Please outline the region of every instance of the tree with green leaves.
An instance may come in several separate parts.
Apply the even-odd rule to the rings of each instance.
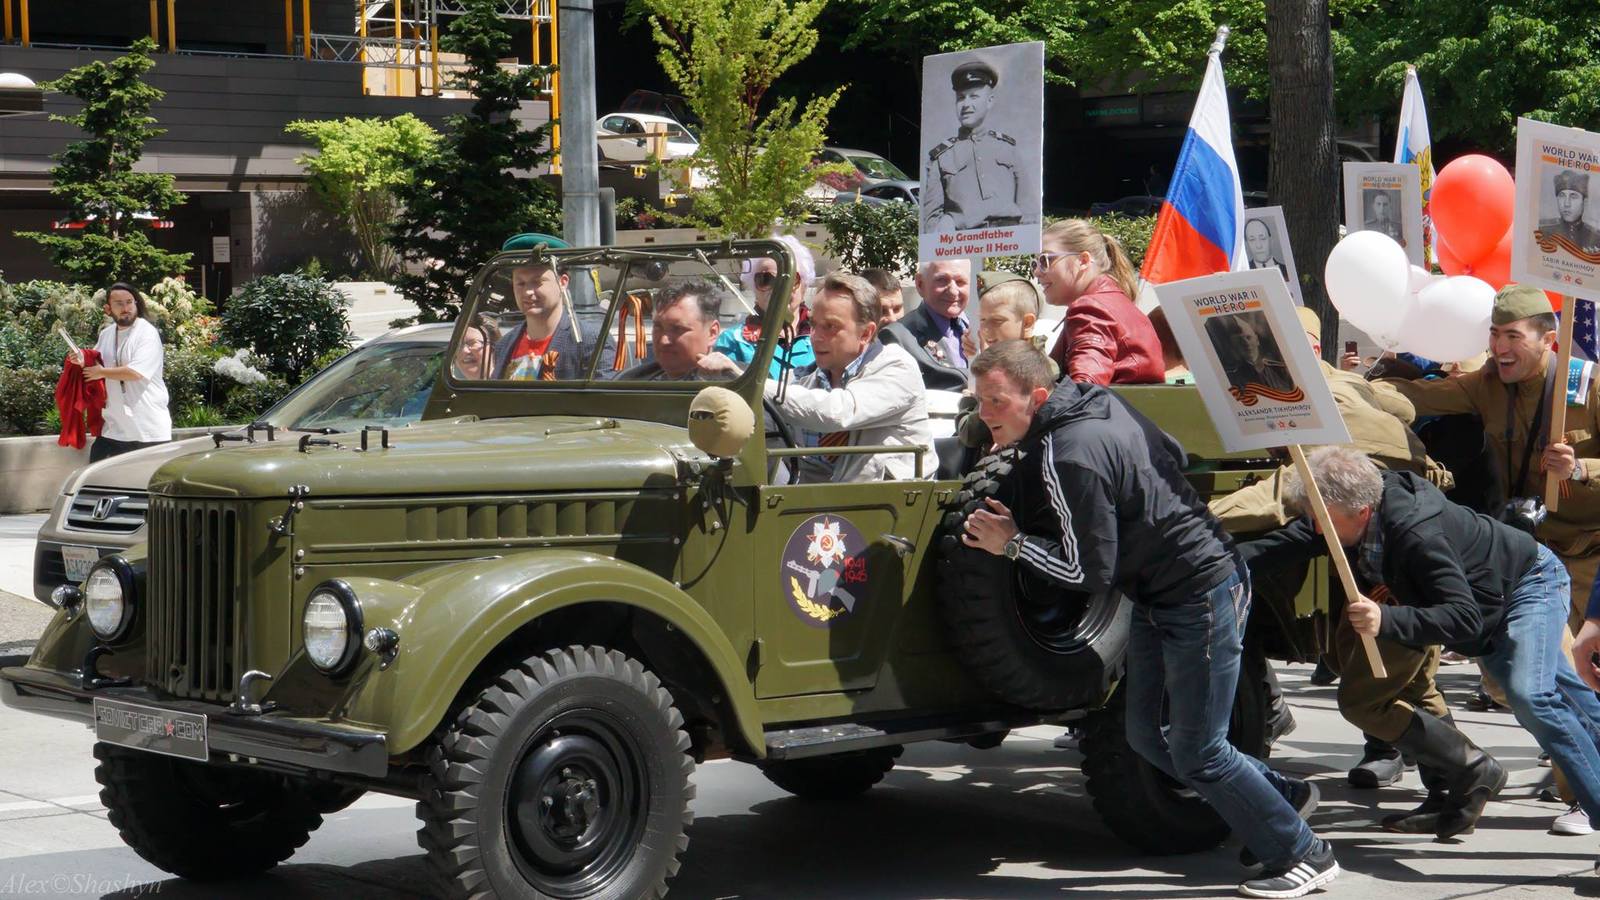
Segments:
[[[824,143],[827,118],[844,88],[810,99],[803,107],[793,98],[779,99],[763,112],[763,102],[778,77],[811,54],[819,38],[812,24],[828,0],[645,0],[663,68],[701,121],[699,149],[684,162],[708,175],[710,186],[694,193],[693,213],[673,218],[721,237],[747,238],[768,235],[783,219],[799,214],[806,189],[839,166],[814,167],[812,162]]]
[[[1480,0],[1441,0],[1428,4],[1383,4],[1339,23],[1334,42],[1340,109],[1345,116],[1376,116],[1390,122],[1397,113],[1407,64],[1415,65],[1425,87],[1431,137],[1491,152],[1508,153],[1514,147],[1516,118],[1521,115],[1584,129],[1600,129],[1600,31],[1595,27],[1595,4],[1576,0],[1551,0],[1547,2],[1484,2]]]
[[[44,246],[55,266],[75,281],[102,286],[121,279],[143,287],[184,271],[191,254],[166,252],[149,241],[148,224],[185,200],[170,174],[134,172],[146,142],[164,133],[149,111],[165,94],[144,81],[144,76],[154,65],[155,42],[145,37],[133,43],[129,53],[109,62],[94,61],[41,85],[47,91],[69,94],[83,103],[79,111],[71,115],[51,115],[51,120],[73,124],[89,135],[88,139],[72,142],[54,159],[52,194],[68,205],[70,219],[84,226],[72,234],[16,233]]]
[[[499,15],[497,0],[466,0],[464,14],[454,20],[440,39],[440,51],[464,56],[464,70],[452,78],[450,86],[470,93],[475,98],[469,113],[450,116],[443,137],[412,180],[393,189],[402,207],[388,238],[389,245],[418,272],[399,278],[400,291],[418,307],[420,321],[444,321],[454,318],[478,268],[513,234],[529,231],[560,232],[561,210],[549,186],[524,174],[541,168],[551,157],[549,123],[529,130],[515,116],[521,102],[534,100],[539,84],[551,70],[542,67],[506,68],[499,61],[514,54],[510,32]]]
[[[380,279],[390,278],[399,263],[397,253],[384,241],[401,208],[395,192],[413,182],[415,172],[429,161],[439,141],[439,133],[410,113],[387,119],[350,117],[336,120],[299,120],[289,123],[285,130],[308,138],[317,146],[317,154],[305,154],[295,160],[309,173],[311,188],[334,213],[349,223],[370,276]]]

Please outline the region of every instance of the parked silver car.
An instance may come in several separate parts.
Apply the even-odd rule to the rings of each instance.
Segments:
[[[420,419],[454,326],[450,322],[397,329],[369,341],[307,380],[256,420],[258,425],[271,425],[274,439],[298,438],[301,433],[344,433],[370,425],[400,428]],[[245,440],[218,440],[215,434],[175,441],[116,456],[85,467],[69,478],[37,535],[34,563],[34,595],[43,602],[61,583],[81,583],[96,560],[144,540],[148,481],[157,468],[172,458],[195,452],[246,445]],[[254,441],[268,440],[268,430],[258,426],[247,436]],[[245,436],[243,428],[231,434]]]

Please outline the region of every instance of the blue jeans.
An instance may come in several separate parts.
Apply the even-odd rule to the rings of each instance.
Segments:
[[[1241,568],[1216,588],[1177,607],[1135,607],[1128,651],[1126,710],[1129,742],[1145,759],[1201,796],[1268,868],[1291,864],[1305,858],[1316,845],[1316,838],[1287,800],[1288,781],[1259,761],[1228,744],[1227,735],[1239,674],[1243,635],[1251,600],[1250,585]]]
[[[1538,560],[1518,582],[1507,604],[1502,624],[1490,638],[1490,651],[1479,660],[1486,671],[1503,685],[1512,713],[1566,775],[1581,807],[1594,821],[1600,821],[1600,700],[1581,680],[1561,646],[1569,611],[1570,579],[1561,561],[1547,548],[1540,546]]]

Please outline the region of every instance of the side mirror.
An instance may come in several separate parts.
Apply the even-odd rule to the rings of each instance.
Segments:
[[[694,446],[713,458],[724,459],[737,456],[755,432],[755,419],[753,411],[740,395],[724,387],[713,386],[702,389],[692,402],[689,410],[687,427],[690,439]]]

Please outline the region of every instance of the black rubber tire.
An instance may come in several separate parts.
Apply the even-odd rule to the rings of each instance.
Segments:
[[[215,766],[99,743],[94,746],[96,780],[101,784],[100,799],[124,842],[145,860],[167,872],[196,881],[235,879],[266,870],[289,858],[323,822],[306,785],[286,776],[225,766]]]
[[[1000,556],[967,546],[960,540],[966,517],[992,497],[1016,509],[1010,476],[1022,453],[1010,448],[983,458],[965,478],[954,509],[946,514],[938,543],[940,554],[937,584],[951,649],[977,681],[999,699],[1025,708],[1054,711],[1095,706],[1104,700],[1120,678],[1128,641],[1132,604],[1118,592],[1092,596],[1069,591]]]
[[[1082,767],[1094,808],[1110,831],[1125,842],[1145,852],[1164,855],[1206,851],[1219,845],[1229,836],[1231,829],[1208,804],[1146,761],[1128,744],[1122,690],[1118,691],[1106,708],[1087,717],[1080,746],[1085,758]],[[1239,749],[1264,760],[1266,752],[1267,706],[1264,677],[1248,655],[1243,662],[1227,739]]]
[[[573,646],[532,657],[498,675],[426,748],[425,799],[417,803],[418,839],[445,897],[606,898],[613,900],[663,897],[688,841],[693,762],[683,720],[668,691],[640,662],[607,648]],[[533,798],[563,790],[567,811],[586,781],[594,804],[577,826]],[[570,860],[535,859],[540,840],[546,852],[566,853]],[[530,819],[518,816],[511,799],[520,792]],[[576,833],[552,837],[552,825]],[[536,790],[518,791],[524,776]]]
[[[817,801],[839,801],[859,796],[881,781],[892,768],[904,750],[901,745],[793,760],[765,760],[758,765],[763,775],[776,786],[800,798]]]

